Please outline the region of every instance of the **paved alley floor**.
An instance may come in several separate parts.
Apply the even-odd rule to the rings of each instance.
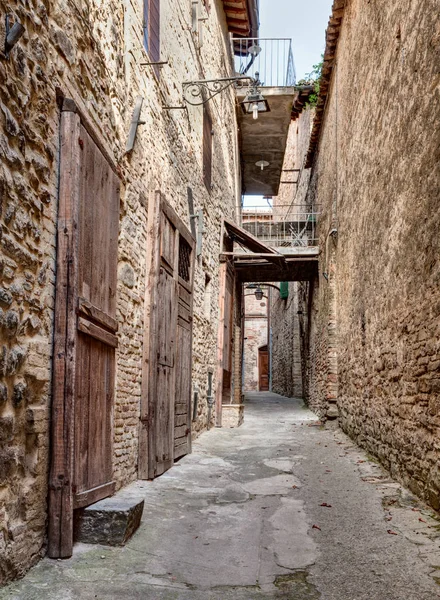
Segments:
[[[0,590],[0,600],[271,600],[433,600],[440,597],[440,524],[435,515],[390,478],[339,430],[325,429],[301,401],[265,393],[249,395],[245,411],[245,424],[238,429],[215,429],[201,436],[193,445],[193,454],[184,458],[155,482],[139,482],[130,487],[134,493],[141,492],[145,497],[145,508],[141,528],[124,548],[78,545],[70,560],[43,560],[22,580]]]

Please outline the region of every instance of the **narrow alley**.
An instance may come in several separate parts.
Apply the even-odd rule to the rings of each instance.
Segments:
[[[271,393],[253,393],[248,396],[246,422],[239,429],[214,429],[199,438],[193,446],[193,453],[185,457],[163,476],[151,482],[136,482],[125,493],[146,498],[142,526],[123,549],[77,544],[72,558],[64,561],[43,560],[20,581],[11,584],[0,592],[0,600],[147,600],[265,600],[273,599],[306,600],[432,600],[440,597],[437,573],[440,566],[440,537],[438,517],[387,475],[376,462],[371,460],[338,429],[323,427],[315,415],[306,408],[301,400],[287,398]]]

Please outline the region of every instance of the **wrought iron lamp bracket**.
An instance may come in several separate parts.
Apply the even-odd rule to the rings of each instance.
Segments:
[[[256,88],[260,84],[259,80],[249,76],[235,76],[237,77],[221,78],[213,80],[202,80],[187,82],[183,82],[183,95],[185,102],[193,106],[204,105],[217,95],[235,84]]]

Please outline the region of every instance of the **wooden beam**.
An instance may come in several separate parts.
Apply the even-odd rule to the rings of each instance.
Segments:
[[[73,545],[73,465],[74,407],[76,376],[76,309],[78,266],[78,232],[81,160],[80,149],[80,116],[72,110],[67,110],[63,107],[60,124],[60,174],[57,231],[57,266],[54,333],[52,396],[51,460],[49,482],[48,555],[52,558],[67,558],[72,555]]]
[[[153,381],[151,377],[151,338],[155,331],[155,317],[157,310],[156,285],[159,267],[160,219],[160,192],[156,191],[150,194],[149,200],[146,248],[146,282],[144,296],[144,325],[142,359],[142,376],[140,410],[139,447],[138,462],[138,479],[149,479],[149,434],[152,427],[151,413],[149,409],[149,397]]]
[[[230,14],[228,13],[235,14],[243,14],[247,15],[247,9],[245,8],[240,8],[225,6],[225,10],[226,14]]]

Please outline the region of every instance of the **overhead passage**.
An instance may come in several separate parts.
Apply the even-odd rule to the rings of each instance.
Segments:
[[[292,249],[292,255],[281,254],[248,232],[231,221],[225,218],[224,223],[225,230],[232,241],[241,246],[242,250],[235,249],[231,252],[222,252],[221,256],[225,259],[229,259],[233,261],[236,274],[240,282],[279,281],[304,281],[312,279],[318,272],[318,249],[305,247]]]

